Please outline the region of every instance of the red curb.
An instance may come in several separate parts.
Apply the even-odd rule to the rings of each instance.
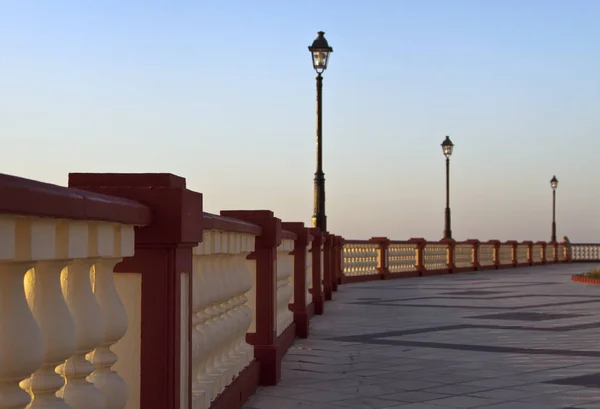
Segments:
[[[600,279],[598,279],[586,277],[582,275],[574,275],[571,277],[572,281],[585,283],[586,284],[600,285]]]

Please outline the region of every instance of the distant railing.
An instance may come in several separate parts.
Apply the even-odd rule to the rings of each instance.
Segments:
[[[468,271],[569,262],[591,262],[600,261],[600,244],[570,244],[546,242],[516,241],[501,242],[493,240],[482,242],[475,240],[457,242],[453,240],[429,241],[422,239],[413,239],[406,241],[391,241],[384,237],[375,237],[369,240],[346,240],[342,252],[342,282],[354,282],[372,279],[383,279],[404,276],[422,276],[463,271]]]
[[[574,263],[575,262],[600,261],[600,244],[588,243],[575,243],[570,245],[570,249],[568,247],[564,249],[567,253],[567,258],[570,250],[570,258]]]

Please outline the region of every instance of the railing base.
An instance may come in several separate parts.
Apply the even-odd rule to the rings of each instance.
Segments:
[[[233,382],[220,394],[216,398],[211,404],[210,409],[241,409],[245,403],[256,391],[259,385],[260,365],[258,361],[253,360],[247,367],[243,369]]]
[[[260,363],[260,385],[267,386],[273,386],[277,384],[281,376],[281,362],[283,357],[294,341],[296,333],[296,326],[293,321],[277,338],[274,345],[254,345],[255,357]]]
[[[422,277],[441,275],[450,274],[449,270],[447,269],[440,269],[436,270],[424,270],[421,275]]]
[[[398,272],[388,273],[390,274],[386,276],[386,279],[393,279],[408,278],[419,277],[419,272],[417,271],[408,271],[406,272]]]
[[[308,337],[309,333],[309,323],[310,319],[314,316],[314,305],[315,304],[311,303],[306,306],[304,311],[296,312],[294,314],[294,322],[296,326],[296,336],[303,339]]]
[[[346,276],[342,277],[342,284],[353,283],[363,282],[368,281],[374,281],[381,280],[381,275],[379,274],[369,274],[371,275],[355,276]]]

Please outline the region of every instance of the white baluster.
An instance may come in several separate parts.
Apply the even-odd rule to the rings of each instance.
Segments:
[[[246,334],[249,330],[252,320],[252,311],[248,303],[247,293],[252,290],[252,272],[248,269],[249,265],[246,259],[248,253],[244,252],[236,256],[236,271],[238,271],[239,294],[238,296],[240,304],[239,310],[240,318],[237,334],[238,351],[242,354],[242,362],[241,369],[245,368],[254,358],[254,352],[253,347],[246,342]]]
[[[207,255],[206,256],[194,257],[194,272],[193,307],[194,311],[193,318],[193,326],[194,330],[192,335],[193,339],[192,361],[193,369],[192,389],[194,396],[194,409],[207,409],[210,405],[212,395],[213,397],[215,387],[214,383],[207,372],[207,362],[209,358],[211,345],[209,335],[206,330],[206,321],[211,317],[207,314],[206,310],[210,288],[207,284],[205,267],[203,265],[208,257]]]
[[[206,373],[210,378],[214,386],[212,390],[211,400],[213,400],[222,389],[223,387],[221,376],[218,366],[219,362],[217,357],[221,335],[221,330],[218,319],[219,313],[218,304],[220,301],[220,289],[219,276],[221,272],[219,268],[220,262],[218,255],[211,255],[207,264],[206,277],[206,282],[209,292],[207,295],[207,306],[203,312],[208,316],[204,326],[205,332],[210,344],[209,354],[206,366]]]
[[[61,275],[61,284],[63,294],[75,323],[77,344],[75,354],[56,370],[66,379],[64,387],[59,391],[58,396],[63,398],[72,409],[104,409],[106,405],[104,395],[94,384],[87,381],[86,377],[92,373],[94,366],[84,357],[103,342],[105,331],[105,324],[101,309],[93,293],[90,278],[90,270],[93,263],[91,260],[79,259],[64,269]]]
[[[235,307],[235,303],[234,298],[235,294],[234,269],[234,258],[229,254],[222,258],[224,271],[221,277],[223,285],[222,307],[223,311],[221,315],[223,330],[223,335],[221,355],[222,368],[225,386],[229,385],[235,377],[236,373],[235,369],[236,365],[235,358],[232,352],[232,348],[235,335],[235,322],[232,311]]]
[[[22,409],[32,400],[29,394],[19,387],[19,382],[29,377],[44,362],[44,346],[40,330],[26,300],[24,288],[24,275],[35,263],[0,263],[0,403],[0,409]]]
[[[55,372],[56,367],[61,364],[75,352],[76,342],[75,324],[63,296],[60,283],[60,275],[67,262],[58,260],[59,261],[42,261],[37,263],[35,268],[27,272],[24,279],[27,299],[30,308],[41,330],[44,343],[44,362],[36,372],[29,378],[21,382],[21,386],[33,397],[27,409],[68,409],[69,407],[62,399],[56,396],[56,392],[63,386],[64,382],[63,378]]]
[[[91,272],[93,292],[103,314],[105,329],[102,342],[94,351],[88,354],[87,359],[91,361],[95,369],[88,378],[104,395],[106,402],[106,409],[123,409],[127,401],[127,388],[125,382],[111,367],[117,362],[118,356],[109,348],[123,337],[127,329],[127,317],[125,309],[116,291],[113,274],[114,267],[121,259],[114,258],[108,259],[103,258],[97,261],[94,265]]]

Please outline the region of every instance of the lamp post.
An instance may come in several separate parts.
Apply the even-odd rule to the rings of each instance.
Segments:
[[[558,179],[554,175],[550,181],[553,195],[552,216],[552,225],[551,242],[556,242],[556,223],[555,219],[556,209],[556,191],[558,183]]]
[[[444,154],[446,158],[446,199],[445,220],[444,239],[452,239],[451,223],[450,202],[450,195],[449,191],[450,185],[450,179],[449,175],[450,169],[450,157],[452,154],[454,145],[447,135],[445,139],[441,144]]]
[[[323,170],[322,155],[322,73],[326,70],[330,53],[334,51],[332,50],[324,36],[325,32],[319,31],[317,36],[312,45],[307,48],[311,53],[313,66],[317,74],[316,80],[317,92],[317,106],[316,149],[317,153],[316,164],[316,170],[314,180],[314,210],[312,218],[312,227],[316,227],[323,232],[327,231],[327,224],[325,210],[325,179]]]

